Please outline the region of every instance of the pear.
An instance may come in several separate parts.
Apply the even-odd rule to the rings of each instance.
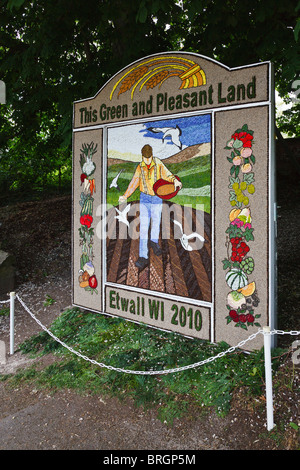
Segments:
[[[245,223],[251,223],[251,215],[250,210],[249,208],[245,208],[239,213],[238,218],[241,220]]]

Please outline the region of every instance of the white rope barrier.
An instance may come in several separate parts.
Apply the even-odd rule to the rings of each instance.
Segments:
[[[99,367],[124,373],[138,375],[160,375],[179,372],[186,370],[195,368],[211,362],[230,353],[231,353],[245,345],[249,341],[253,340],[258,334],[264,334],[264,350],[265,368],[266,390],[267,424],[268,431],[272,430],[274,426],[273,413],[272,371],[271,352],[271,336],[276,334],[283,335],[288,334],[293,336],[300,335],[300,331],[292,331],[286,332],[282,330],[270,330],[270,327],[264,327],[244,340],[240,341],[236,346],[230,347],[225,351],[221,352],[217,355],[195,363],[181,367],[171,369],[139,371],[114,367],[89,358],[74,349],[55,336],[52,332],[43,325],[30,310],[18,294],[10,292],[10,300],[0,302],[1,303],[6,303],[10,302],[10,325],[11,329],[10,334],[10,350],[12,355],[14,352],[13,333],[14,325],[14,298],[18,300],[25,310],[37,323],[45,331],[56,341],[69,351],[81,358]]]

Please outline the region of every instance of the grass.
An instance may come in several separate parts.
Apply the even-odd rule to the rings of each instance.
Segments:
[[[257,351],[249,355],[239,351],[225,355],[217,360],[196,368],[168,374],[143,375],[120,372],[101,367],[76,355],[65,348],[44,331],[23,343],[20,348],[23,353],[34,356],[52,353],[59,356],[60,360],[41,370],[36,370],[34,366],[17,374],[9,379],[15,384],[27,380],[34,381],[35,385],[52,389],[72,388],[80,392],[88,391],[97,394],[114,396],[120,399],[132,398],[136,405],[146,408],[156,407],[160,419],[170,424],[196,406],[200,410],[213,407],[219,416],[225,416],[229,411],[234,390],[242,386],[250,396],[260,396],[264,391],[264,362],[263,351]],[[172,333],[164,332],[123,320],[80,310],[76,308],[70,308],[61,314],[51,326],[51,332],[61,340],[90,359],[117,368],[139,371],[162,370],[190,365],[208,358],[226,350],[229,346],[225,343],[213,345],[201,340],[188,338]],[[275,350],[272,354],[279,357],[281,353]],[[276,367],[277,361],[273,359],[273,371]]]
[[[9,316],[10,314],[10,307],[2,306],[0,304],[0,317],[3,316]]]
[[[51,296],[47,294],[43,305],[45,306],[49,306],[54,304],[55,302],[55,301]]]

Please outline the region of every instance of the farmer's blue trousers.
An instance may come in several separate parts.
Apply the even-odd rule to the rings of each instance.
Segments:
[[[162,210],[162,200],[157,196],[153,196],[140,192],[140,231],[139,252],[139,256],[148,259],[148,244],[150,221],[151,225],[150,240],[154,242],[154,243],[158,243],[160,231],[160,227]]]

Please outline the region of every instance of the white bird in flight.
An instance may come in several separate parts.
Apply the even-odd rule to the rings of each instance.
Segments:
[[[148,131],[155,133],[163,133],[162,140],[163,144],[166,137],[170,136],[171,138],[172,143],[176,145],[181,151],[182,149],[182,144],[180,140],[180,135],[181,137],[182,133],[181,129],[177,126],[175,128],[173,127],[167,127],[163,128],[155,127],[150,127],[149,126]]]
[[[190,251],[202,248],[202,246],[200,247],[194,247],[194,248],[189,244],[189,240],[194,238],[198,238],[202,243],[202,245],[204,241],[205,243],[205,239],[199,234],[195,232],[188,235],[184,234],[182,226],[178,221],[174,220],[174,224],[178,225],[181,231],[181,233],[182,235],[180,240],[182,245],[185,250]]]
[[[118,179],[120,175],[124,170],[125,169],[121,169],[118,174],[114,177],[110,185],[109,189],[113,188],[117,188],[119,191],[118,180]]]
[[[117,212],[119,214],[114,217],[118,220],[120,224],[121,222],[125,224],[129,227],[129,223],[127,219],[127,215],[129,211],[130,207],[130,204],[129,204],[125,207],[126,208],[121,211],[115,207],[115,209]]]

